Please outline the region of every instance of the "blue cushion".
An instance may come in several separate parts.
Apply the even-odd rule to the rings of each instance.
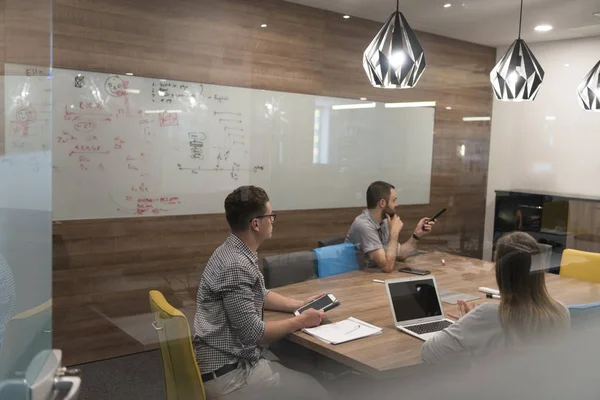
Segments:
[[[573,305],[568,307],[571,318],[571,327],[577,329],[581,328],[598,327],[598,323],[600,319],[600,301],[595,303],[584,304],[578,305]]]
[[[314,248],[313,252],[317,261],[317,274],[319,278],[330,276],[352,271],[359,269],[359,266],[356,254],[356,246],[352,243],[344,243],[315,249]]]
[[[568,307],[570,311],[573,310],[584,310],[596,307],[600,307],[600,302],[596,302],[596,303],[583,304],[579,305],[572,305]]]

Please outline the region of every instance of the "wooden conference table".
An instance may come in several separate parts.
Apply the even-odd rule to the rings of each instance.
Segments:
[[[335,276],[303,282],[273,289],[277,293],[294,298],[301,299],[320,293],[333,293],[341,302],[341,306],[326,313],[328,318],[332,323],[351,316],[383,328],[383,334],[337,345],[327,344],[303,332],[297,332],[289,336],[289,340],[377,379],[383,379],[399,375],[402,369],[421,364],[420,353],[422,341],[396,330],[393,322],[385,285],[373,282],[373,279],[390,279],[416,276],[398,272],[389,273],[362,271],[356,271]],[[397,263],[398,268],[403,265],[431,270],[436,279],[439,291],[444,289],[482,296],[475,304],[498,300],[486,299],[484,294],[478,292],[478,286],[496,287],[493,263],[485,261],[436,252],[411,257],[404,263]],[[546,281],[550,294],[567,305],[581,304],[600,301],[600,284],[592,283],[563,277],[553,274],[546,274]],[[267,311],[264,320],[276,320],[289,317],[289,314]],[[457,306],[443,303],[444,312],[455,311]],[[446,266],[441,265],[442,258],[446,261]]]

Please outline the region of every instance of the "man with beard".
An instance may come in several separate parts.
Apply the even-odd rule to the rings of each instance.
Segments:
[[[385,272],[391,272],[394,268],[396,260],[403,260],[415,251],[419,240],[431,231],[434,221],[428,221],[426,217],[421,219],[410,239],[401,246],[398,242],[398,236],[404,224],[395,212],[397,197],[395,186],[382,181],[376,181],[369,186],[366,193],[367,207],[360,215],[356,217],[346,237],[346,242],[355,243],[365,256],[366,267],[378,267]]]

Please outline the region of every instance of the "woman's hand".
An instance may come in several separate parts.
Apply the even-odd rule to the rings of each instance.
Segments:
[[[463,317],[467,314],[473,309],[475,308],[475,305],[471,306],[466,302],[463,300],[458,300],[457,303],[458,313],[456,314],[451,313],[447,313],[448,316],[453,319],[458,320]]]

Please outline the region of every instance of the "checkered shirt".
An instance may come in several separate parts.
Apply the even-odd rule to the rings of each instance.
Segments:
[[[258,267],[258,257],[233,233],[212,255],[202,275],[197,296],[197,309],[194,321],[194,347],[201,374],[214,371],[227,364],[233,364],[242,359],[252,363],[259,360],[261,352],[259,342],[265,331],[266,327],[263,317],[264,302],[268,291],[265,287],[264,278]]]
[[[0,347],[2,346],[5,330],[8,323],[15,313],[16,294],[14,278],[10,269],[4,258],[0,255]]]

